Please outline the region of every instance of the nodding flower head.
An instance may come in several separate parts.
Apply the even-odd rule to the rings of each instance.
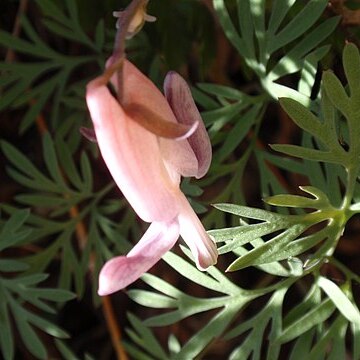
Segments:
[[[114,180],[139,217],[151,224],[141,239],[127,255],[115,257],[106,263],[100,273],[98,294],[105,295],[119,290],[130,284],[151,268],[176,242],[180,235],[187,244],[193,255],[198,269],[204,270],[217,262],[217,250],[179,186],[181,176],[199,178],[205,175],[210,165],[212,154],[210,140],[186,82],[179,74],[170,71],[164,80],[164,96],[152,82],[131,63],[125,59],[115,66],[117,59],[110,58],[104,74],[93,80],[87,86],[86,99],[94,127],[94,134],[103,158]],[[106,86],[109,79],[115,90],[122,88],[122,97],[116,99]],[[121,71],[121,76],[115,71]]]

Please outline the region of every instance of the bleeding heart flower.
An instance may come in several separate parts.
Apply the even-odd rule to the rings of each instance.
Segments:
[[[200,178],[206,174],[211,162],[211,146],[209,138],[188,86],[183,78],[175,72],[169,72],[164,81],[164,96],[151,81],[123,56],[118,55],[122,53],[115,50],[113,57],[109,59],[105,73],[92,81],[87,86],[86,99],[93,123],[96,137],[102,156],[114,180],[140,218],[152,223],[137,245],[125,256],[115,257],[106,263],[100,273],[98,294],[107,295],[122,289],[136,280],[147,271],[169,250],[173,247],[180,235],[191,250],[198,268],[204,270],[217,262],[217,250],[185,196],[179,188],[181,176]],[[122,16],[128,23],[137,22],[138,10],[147,0],[140,0],[133,4],[131,16],[125,11]],[[112,95],[107,86],[109,77],[118,95],[118,100]],[[82,133],[94,138],[87,130]],[[128,34],[128,28],[123,28],[124,34]]]

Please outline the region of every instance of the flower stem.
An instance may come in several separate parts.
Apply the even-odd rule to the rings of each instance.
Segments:
[[[134,17],[138,12],[140,8],[145,8],[148,0],[133,0],[128,6],[122,13],[120,20],[119,28],[116,35],[115,39],[114,48],[112,56],[112,62],[110,65],[116,64],[120,64],[122,66],[117,67],[117,80],[118,84],[117,97],[120,104],[124,103],[123,102],[123,68],[122,64],[126,57],[125,48],[125,43],[129,28]]]
[[[114,313],[111,301],[109,296],[103,296],[102,299],[103,311],[107,324],[111,337],[112,342],[117,355],[117,360],[128,360],[127,355],[122,345],[121,338],[121,332],[117,322],[116,322]]]

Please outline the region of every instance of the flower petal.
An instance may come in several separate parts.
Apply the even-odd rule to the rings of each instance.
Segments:
[[[127,117],[120,105],[110,93],[106,86],[102,85],[102,79],[98,78],[88,84],[86,98],[93,122],[97,140],[103,158],[113,178],[122,192],[139,216],[145,221],[167,221],[175,217],[178,212],[177,205],[178,187],[174,185],[165,167],[159,147],[157,137]]]
[[[210,266],[216,264],[218,255],[215,243],[210,239],[198,217],[192,208],[185,196],[182,194],[180,209],[180,212],[178,216],[178,220],[180,225],[180,235],[189,247],[194,257],[197,266],[199,270],[205,270]]]
[[[177,240],[179,235],[179,226],[176,219],[166,223],[152,223],[137,245],[125,256],[116,257],[107,262],[102,269],[99,276],[99,285],[98,294],[101,296],[110,294],[122,289],[135,281],[139,278],[160,260],[163,255],[173,247]]]
[[[158,88],[128,60],[124,60],[123,70],[124,72],[124,86],[123,97],[125,107],[136,104],[141,106],[154,114],[159,118],[165,119],[172,123],[177,124],[178,122],[165,98]],[[183,176],[191,176],[198,171],[198,162],[193,150],[187,140],[181,140],[175,141],[171,139],[159,138],[159,142],[162,154],[169,167],[173,167],[175,171]],[[116,90],[117,88],[117,78],[115,75],[110,79]],[[112,62],[112,57],[106,62],[109,66]]]
[[[195,123],[191,125],[187,125],[176,123],[171,122],[166,120],[146,107],[142,105],[138,104],[129,104],[125,109],[126,114],[133,120],[155,135],[162,137],[179,140],[185,139],[192,135],[196,130],[198,123]]]
[[[169,104],[179,123],[190,125],[195,122],[199,123],[198,127],[194,134],[187,139],[198,161],[198,168],[196,173],[190,175],[199,178],[203,177],[207,172],[210,166],[212,155],[212,150],[210,140],[199,112],[197,109],[190,90],[185,80],[178,74],[172,71],[167,74],[164,83],[164,88],[165,96]]]
[[[80,130],[81,135],[82,135],[90,141],[96,143],[97,143],[96,135],[94,129],[92,129],[84,127],[80,127],[79,132]]]

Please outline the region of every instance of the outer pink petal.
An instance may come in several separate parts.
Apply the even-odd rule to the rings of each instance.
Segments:
[[[166,77],[164,83],[164,87],[165,95],[176,117],[178,122],[189,125],[195,122],[199,123],[197,130],[187,139],[198,160],[198,167],[197,171],[187,176],[195,176],[196,178],[200,178],[206,174],[210,166],[212,155],[212,150],[210,140],[204,124],[195,104],[189,87],[184,79],[180,75],[175,72],[169,72]]]
[[[182,194],[181,204],[180,206],[181,210],[178,216],[178,220],[180,225],[180,235],[189,247],[194,257],[197,267],[201,270],[205,270],[210,266],[216,264],[218,255],[216,246],[209,236],[206,232],[201,222],[184,195]]]
[[[136,103],[146,107],[163,118],[174,123],[178,122],[172,110],[164,96],[156,86],[130,62],[126,60],[124,62],[124,99],[126,104]],[[177,140],[175,141],[171,139],[159,138],[159,142],[162,150],[163,157],[171,167],[175,168],[176,172],[184,176],[191,176],[198,170],[198,161],[192,149],[187,140]],[[111,80],[116,89],[116,76],[113,76]],[[108,63],[112,60],[109,58]]]
[[[179,190],[174,185],[165,167],[159,147],[157,137],[152,134],[127,117],[122,108],[104,85],[99,85],[99,79],[95,79],[88,84],[86,98],[93,122],[97,140],[101,153],[110,172],[116,183],[139,216],[145,221],[166,221],[175,217],[178,212],[176,202]]]
[[[138,279],[154,265],[158,262],[165,253],[171,249],[177,240],[179,235],[179,226],[177,221],[173,220],[168,223],[152,223],[138,244],[125,256],[116,257],[107,262],[102,269],[99,276],[99,285],[98,294],[101,296],[111,294],[124,288]]]

